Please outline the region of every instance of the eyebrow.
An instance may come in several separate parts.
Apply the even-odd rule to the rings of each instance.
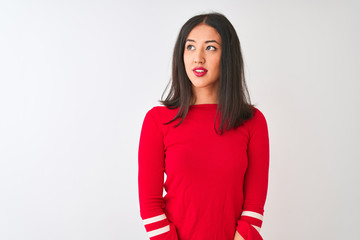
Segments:
[[[204,42],[207,43],[214,42],[217,43],[219,46],[220,44],[215,40],[208,40]],[[196,41],[191,39],[187,39],[186,42],[188,41],[192,42],[196,42]]]

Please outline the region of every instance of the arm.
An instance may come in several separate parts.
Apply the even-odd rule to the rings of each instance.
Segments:
[[[265,117],[258,109],[255,113],[252,127],[250,131],[250,138],[247,151],[248,157],[248,164],[244,179],[244,198],[243,211],[237,222],[236,229],[239,234],[246,240],[263,240],[262,236],[260,235],[260,231],[262,224],[264,208],[267,193],[268,183],[269,157],[269,140],[267,124]]]
[[[178,236],[174,224],[169,221],[163,210],[164,203],[162,195],[163,194],[164,174],[164,155],[163,135],[152,115],[152,110],[149,110],[146,115],[143,122],[140,136],[138,154],[138,188],[139,194],[140,214],[145,228],[148,235],[151,240],[178,240]]]

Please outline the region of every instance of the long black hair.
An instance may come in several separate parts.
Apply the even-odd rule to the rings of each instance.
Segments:
[[[252,118],[254,113],[254,105],[250,103],[250,99],[245,80],[244,67],[239,38],[233,26],[227,18],[222,13],[212,12],[212,13],[196,15],[188,20],[182,27],[176,41],[173,53],[172,66],[172,78],[162,95],[161,99],[169,85],[171,83],[170,91],[165,100],[158,101],[170,109],[180,108],[177,114],[172,120],[164,124],[168,124],[181,117],[181,120],[175,127],[179,126],[185,118],[189,110],[189,106],[193,98],[192,84],[186,73],[183,56],[187,36],[194,27],[202,23],[204,23],[216,29],[222,40],[222,48],[220,64],[220,71],[218,97],[218,103],[214,125],[215,131],[218,133],[216,126],[216,118],[220,111],[221,120],[219,130],[223,133],[225,124],[227,130],[233,128],[235,129],[245,121]]]

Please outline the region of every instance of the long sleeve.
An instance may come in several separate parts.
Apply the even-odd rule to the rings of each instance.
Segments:
[[[263,114],[258,109],[254,116],[254,124],[250,134],[250,139],[248,143],[247,155],[248,157],[248,164],[244,179],[244,191],[243,189],[244,197],[243,210],[241,215],[236,224],[236,229],[245,240],[261,240],[263,239],[260,233],[261,225],[262,227],[264,207],[266,199],[268,184],[269,160],[269,140],[267,123]]]
[[[155,120],[152,112],[154,108],[146,113],[142,126],[139,143],[138,154],[138,187],[140,211],[140,215],[143,221],[144,226],[150,240],[178,240],[178,235],[175,226],[167,217],[163,209],[164,205],[164,200],[162,196],[163,192],[164,176],[164,161],[165,157],[163,135],[161,129]]]

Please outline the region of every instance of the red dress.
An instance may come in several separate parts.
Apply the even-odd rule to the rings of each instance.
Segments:
[[[146,231],[150,240],[233,240],[236,229],[245,240],[262,240],[260,233],[268,185],[269,159],[269,140],[267,122],[261,111],[254,107],[254,115],[252,119],[246,121],[235,130],[224,131],[223,135],[218,135],[215,131],[214,126],[217,104],[191,105],[185,120],[176,128],[172,127],[180,121],[180,118],[168,125],[161,124],[173,119],[179,109],[169,109],[164,106],[155,106],[146,113],[141,130],[138,153],[138,183],[140,214]],[[216,127],[221,120],[218,115]],[[163,188],[167,192],[163,198]]]

